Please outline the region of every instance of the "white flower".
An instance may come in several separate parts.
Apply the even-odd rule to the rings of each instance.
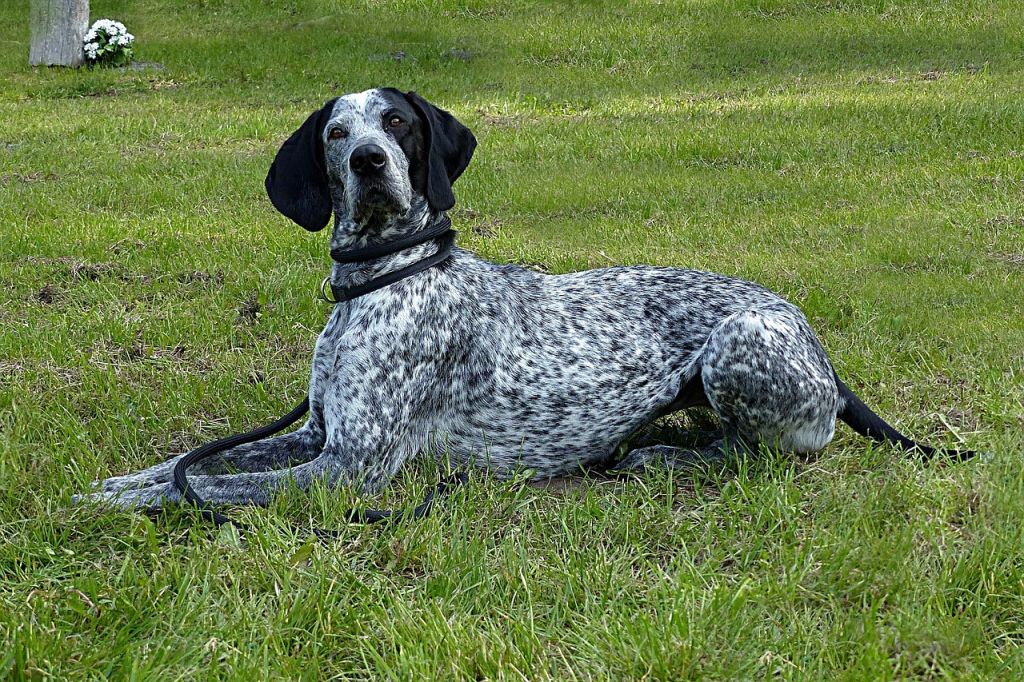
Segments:
[[[95,21],[92,28],[97,31],[101,31],[110,36],[116,35],[127,32],[125,26],[121,23],[116,21],[105,19]]]
[[[119,58],[126,59],[130,52],[130,47],[136,37],[128,32],[123,23],[108,19],[100,19],[95,21],[86,34],[83,41],[83,49],[88,59],[92,61],[105,62],[110,56],[116,62]]]

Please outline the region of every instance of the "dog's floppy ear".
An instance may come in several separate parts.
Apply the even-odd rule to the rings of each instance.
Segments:
[[[419,114],[423,123],[427,161],[426,197],[433,210],[443,211],[452,208],[456,202],[451,186],[467,167],[472,157],[477,141],[472,133],[449,113],[428,102],[414,92],[407,92],[406,97]]]
[[[265,187],[270,200],[278,211],[307,230],[316,231],[323,229],[331,219],[332,207],[324,158],[322,133],[337,99],[331,99],[319,110],[311,114],[306,120],[281,146],[271,166],[265,181]]]

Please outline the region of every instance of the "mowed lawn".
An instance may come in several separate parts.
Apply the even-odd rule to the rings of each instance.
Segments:
[[[92,0],[92,17],[121,19],[138,38],[135,69],[74,71],[28,68],[27,0],[0,4],[0,391],[0,674],[15,679],[683,679],[1022,679],[1024,673],[1024,148],[1024,15],[1017,1],[710,0],[631,2]],[[803,306],[845,381],[899,428],[928,443],[988,450],[994,458],[957,465],[923,464],[839,428],[833,444],[813,458],[751,458],[721,471],[647,475],[620,482],[580,478],[545,487],[479,477],[424,521],[388,527],[342,526],[342,507],[412,505],[438,473],[430,463],[415,467],[375,500],[342,493],[283,494],[270,509],[235,511],[259,530],[245,543],[181,510],[156,518],[69,504],[91,481],[152,464],[213,438],[268,422],[298,402],[305,388],[312,344],[329,311],[313,294],[329,266],[326,233],[308,234],[273,211],[262,180],[279,143],[328,97],[379,85],[413,89],[455,113],[480,139],[475,160],[456,187],[459,242],[484,257],[560,272],[614,264],[648,263],[709,269],[762,282]],[[664,423],[651,437],[683,444],[712,422],[703,414]],[[338,541],[317,545],[285,522],[345,528]]]

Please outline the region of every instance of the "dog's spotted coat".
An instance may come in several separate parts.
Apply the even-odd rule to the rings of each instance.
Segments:
[[[660,446],[633,450],[619,466],[633,469],[652,462],[673,465],[763,443],[801,454],[820,449],[832,439],[837,415],[860,403],[837,379],[829,360],[800,310],[761,286],[722,275],[676,268],[617,267],[553,276],[483,260],[457,249],[440,265],[349,302],[336,304],[315,346],[309,392],[311,411],[307,423],[295,432],[235,449],[196,466],[190,484],[211,502],[266,502],[271,493],[290,479],[303,488],[318,478],[378,490],[410,459],[424,451],[505,474],[524,467],[540,478],[569,473],[608,459],[633,432],[664,413],[697,405],[709,405],[721,420],[722,440],[698,452]],[[331,248],[353,248],[400,238],[429,225],[454,204],[451,185],[469,163],[476,140],[457,120],[413,94],[381,89],[340,97],[313,114],[282,147],[267,179],[268,192],[277,209],[309,230],[321,229],[335,215]],[[127,506],[153,507],[179,499],[170,482],[174,459],[137,473],[105,480],[93,496]],[[436,253],[436,243],[430,242],[369,263],[333,266],[332,279],[338,285],[358,284]],[[860,417],[857,430],[896,439]],[[226,466],[244,473],[217,473]]]

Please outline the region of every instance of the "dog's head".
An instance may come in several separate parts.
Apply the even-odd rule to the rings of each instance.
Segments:
[[[477,142],[471,132],[447,112],[436,107],[413,92],[403,93],[390,87],[346,95],[329,101],[310,116],[281,146],[264,183],[273,205],[285,216],[312,232],[326,227],[333,211],[340,219],[361,225],[378,220],[384,222],[407,215],[414,206],[427,206],[434,212],[449,210],[456,202],[451,186],[468,165]]]

